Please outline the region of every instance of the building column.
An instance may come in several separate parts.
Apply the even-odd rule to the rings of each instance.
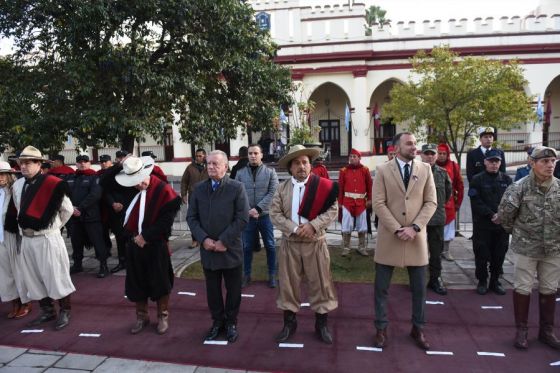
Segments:
[[[246,133],[244,134],[240,126],[237,129],[237,134],[236,138],[230,139],[230,157],[235,157],[236,159],[239,155],[239,148],[243,146],[248,146],[248,137]]]
[[[183,142],[180,135],[178,126],[174,124],[172,125],[173,147],[174,161],[184,161],[192,157],[190,144]]]
[[[352,127],[351,131],[352,141],[352,147],[366,155],[370,155],[371,152],[369,140],[369,113],[367,109],[369,97],[367,95],[367,69],[362,69],[353,71],[354,80],[353,85],[353,93],[351,99],[351,103],[354,109],[352,116]]]

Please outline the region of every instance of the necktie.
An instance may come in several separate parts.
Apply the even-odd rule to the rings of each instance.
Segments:
[[[408,187],[408,186],[410,178],[410,168],[409,164],[405,164],[404,168],[403,183],[404,181],[405,191]]]
[[[212,191],[216,191],[217,187],[218,189],[219,184],[218,182],[214,182],[213,180],[212,185]]]

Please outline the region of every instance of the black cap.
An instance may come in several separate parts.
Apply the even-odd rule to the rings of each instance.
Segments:
[[[118,150],[116,153],[116,158],[122,158],[126,157],[129,153],[125,150]]]
[[[90,161],[89,156],[84,154],[85,155],[78,155],[76,158],[76,163],[83,162],[88,162]]]
[[[154,155],[153,151],[149,150],[147,151],[143,151],[141,154],[141,156],[149,156],[153,158],[154,159],[158,158],[156,157],[158,156]]]
[[[65,160],[65,159],[64,155],[59,154],[52,156],[52,160],[58,160],[64,162]]]
[[[48,162],[44,162],[41,164],[41,168],[44,169],[49,169],[51,168],[51,164]]]
[[[496,159],[500,160],[502,159],[501,154],[497,149],[492,149],[488,151],[487,151],[484,159]]]
[[[99,161],[102,162],[111,161],[111,156],[107,154],[106,154],[99,156]]]

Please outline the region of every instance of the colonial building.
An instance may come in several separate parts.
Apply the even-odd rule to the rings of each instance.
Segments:
[[[309,120],[321,128],[319,136],[322,145],[334,158],[347,156],[350,148],[356,148],[364,154],[363,162],[370,167],[385,160],[386,142],[403,127],[383,118],[383,106],[389,101],[389,92],[394,85],[407,80],[411,69],[409,59],[419,50],[446,44],[461,55],[481,56],[504,61],[516,58],[522,65],[527,83],[526,92],[536,97],[541,96],[545,117],[544,123],[523,123],[514,131],[499,133],[499,140],[517,150],[508,153],[508,161],[523,161],[526,155],[520,150],[526,145],[543,143],[560,148],[560,0],[541,0],[540,5],[532,14],[513,17],[435,20],[428,20],[418,24],[414,22],[400,22],[373,26],[371,36],[364,35],[366,5],[344,1],[337,5],[302,6],[299,0],[254,0],[249,2],[253,7],[260,25],[269,29],[272,37],[280,47],[276,61],[291,68],[293,81],[300,83],[295,99],[312,100],[317,104]],[[168,135],[165,146],[159,146],[149,141],[138,145],[139,150],[151,149],[165,161],[162,165],[169,174],[180,175],[191,158],[194,146],[181,142],[177,129],[173,128]],[[237,139],[224,139],[222,143],[206,145],[207,149],[218,148],[226,151],[234,160],[240,147],[272,136],[255,132],[243,137],[240,130]],[[289,123],[293,126],[298,117],[297,109],[286,108]],[[374,114],[378,114],[381,122],[374,124]],[[99,154],[115,152],[111,150],[99,150]],[[345,112],[348,105],[350,117]],[[283,135],[289,137],[289,129]]]

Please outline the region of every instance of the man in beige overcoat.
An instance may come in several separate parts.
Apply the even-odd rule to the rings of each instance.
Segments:
[[[425,227],[437,208],[436,189],[430,166],[416,159],[416,138],[410,133],[404,132],[396,135],[393,141],[397,153],[395,159],[378,166],[373,186],[374,193],[372,203],[375,213],[379,218],[377,245],[374,258],[376,271],[375,282],[375,324],[377,331],[374,344],[381,349],[387,345],[387,301],[388,291],[394,267],[407,267],[412,295],[412,324],[411,336],[419,347],[428,351],[430,347],[423,333],[426,290],[426,268],[428,261],[427,235]]]

